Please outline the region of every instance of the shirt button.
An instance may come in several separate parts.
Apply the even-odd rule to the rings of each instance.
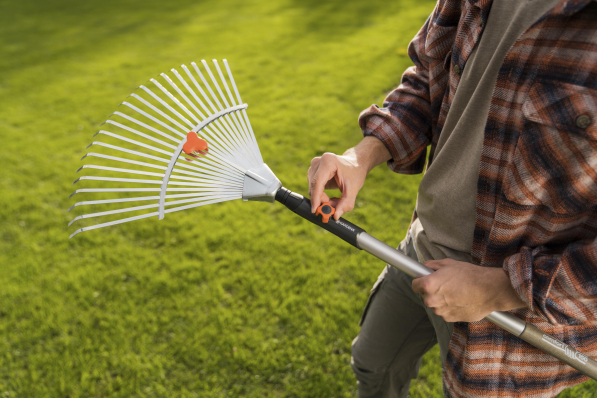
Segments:
[[[591,125],[591,119],[589,116],[585,115],[582,115],[577,117],[576,122],[577,127],[582,128],[580,129],[585,129]]]
[[[461,67],[459,65],[455,65],[453,68],[453,70],[456,75],[460,75],[462,71]]]

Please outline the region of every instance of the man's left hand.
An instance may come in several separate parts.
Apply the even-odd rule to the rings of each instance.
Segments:
[[[413,290],[422,295],[426,306],[432,308],[433,312],[448,322],[472,322],[480,320],[494,311],[505,311],[526,307],[526,303],[518,297],[511,285],[508,277],[501,268],[495,268],[483,267],[450,259],[426,261],[424,265],[436,271],[427,276],[414,279],[412,283]]]

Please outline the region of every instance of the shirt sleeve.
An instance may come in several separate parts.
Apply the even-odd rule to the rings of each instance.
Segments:
[[[383,108],[373,105],[362,112],[359,117],[359,124],[365,136],[373,136],[381,140],[392,154],[392,159],[388,161],[388,165],[393,171],[404,174],[415,174],[423,172],[426,154],[426,147],[431,143],[431,111],[429,81],[429,61],[425,53],[425,43],[427,36],[430,18],[411,42],[408,49],[408,53],[414,65],[406,70],[402,77],[401,84],[388,95],[383,104]]]
[[[527,305],[532,312],[555,325],[571,325],[584,323],[597,320],[597,240],[588,240],[576,241],[568,245],[561,254],[551,252],[549,248],[541,246],[535,248],[523,247],[520,252],[507,258],[504,262],[504,268],[517,294]]]

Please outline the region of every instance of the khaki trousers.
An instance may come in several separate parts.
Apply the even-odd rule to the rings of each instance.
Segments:
[[[414,292],[411,287],[412,279],[392,266],[387,265],[372,289],[361,320],[361,331],[353,342],[351,365],[356,376],[358,384],[358,393],[360,398],[388,397],[407,398],[411,379],[417,378],[422,356],[439,342],[442,368],[445,363],[453,327],[452,323],[446,322],[425,306],[421,295]],[[399,250],[413,259],[418,259],[410,235],[399,245]]]

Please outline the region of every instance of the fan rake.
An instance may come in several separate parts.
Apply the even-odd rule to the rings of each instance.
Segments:
[[[71,196],[82,193],[95,193],[104,196],[100,199],[77,202],[69,209],[84,206],[102,210],[76,216],[68,226],[82,219],[108,217],[108,221],[80,228],[71,234],[71,238],[81,232],[156,216],[161,219],[168,213],[236,199],[271,202],[278,201],[298,215],[327,230],[354,246],[394,266],[412,277],[428,276],[433,271],[373,237],[357,226],[341,218],[337,220],[330,218],[334,210],[329,203],[323,203],[313,215],[310,201],[303,196],[285,189],[263,160],[246,111],[247,107],[242,101],[227,61],[223,60],[226,77],[217,61],[212,61],[218,77],[212,71],[204,59],[202,65],[208,79],[196,63],[191,63],[192,69],[182,65],[183,74],[171,69],[174,79],[162,72],[163,84],[154,78],[150,80],[151,88],[141,85],[139,91],[130,95],[131,99],[120,104],[123,111],[114,112],[104,124],[111,130],[101,130],[96,134],[111,142],[94,141],[88,146],[108,151],[87,153],[82,159],[94,159],[98,164],[83,165],[78,171],[84,170],[101,172],[102,176],[86,175],[79,178],[73,184],[86,180],[96,182],[101,187],[77,189]],[[485,318],[597,381],[597,362],[509,313],[495,311]],[[132,212],[137,214],[119,219],[123,214]],[[148,203],[129,207],[132,202]],[[120,194],[116,199],[109,195]]]
[[[259,174],[273,174],[263,162],[249,119],[227,62],[223,60],[228,78],[227,80],[218,63],[214,59],[214,65],[226,95],[206,61],[202,61],[208,80],[194,61],[191,69],[182,65],[183,74],[172,68],[173,78],[162,72],[163,84],[154,78],[150,80],[152,87],[141,85],[138,93],[130,94],[131,101],[119,104],[123,111],[114,112],[105,123],[107,130],[100,130],[95,136],[109,138],[113,143],[94,141],[88,147],[108,149],[119,156],[95,152],[86,153],[82,159],[102,159],[102,165],[86,164],[78,170],[99,170],[109,175],[80,177],[73,184],[86,180],[112,183],[110,187],[77,189],[71,196],[81,193],[103,193],[120,194],[121,197],[97,200],[77,202],[69,210],[79,206],[92,205],[115,205],[119,208],[85,214],[74,218],[69,225],[83,219],[119,215],[131,212],[145,212],[138,215],[109,221],[81,228],[75,231],[70,238],[81,232],[155,216],[161,219],[168,213],[241,198],[260,200],[259,186],[266,182]],[[127,206],[132,202],[144,202],[149,204]],[[124,182],[130,186],[121,187]],[[247,178],[256,182],[246,182]]]

